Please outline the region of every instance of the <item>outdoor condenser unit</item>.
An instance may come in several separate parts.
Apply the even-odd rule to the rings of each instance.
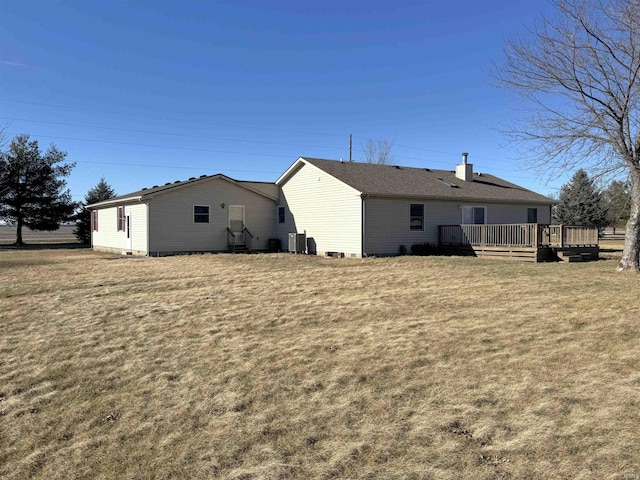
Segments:
[[[289,252],[294,253],[306,253],[306,233],[289,233],[288,242],[288,248]]]

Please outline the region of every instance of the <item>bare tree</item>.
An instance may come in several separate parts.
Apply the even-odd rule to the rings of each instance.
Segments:
[[[7,136],[6,131],[7,133],[7,129],[6,125],[4,126],[0,126],[0,151],[4,150],[6,146]]]
[[[555,8],[554,17],[543,17],[541,22],[527,40],[512,40],[506,44],[506,62],[497,70],[499,84],[517,93],[524,103],[518,110],[518,119],[504,130],[508,136],[528,149],[527,159],[533,167],[544,169],[551,175],[582,166],[589,169],[594,176],[626,169],[630,178],[631,211],[627,227],[623,254],[617,270],[640,268],[640,0],[550,0]]]
[[[396,162],[392,155],[393,142],[387,139],[377,140],[369,139],[362,147],[364,159],[365,163],[385,165],[392,165]]]

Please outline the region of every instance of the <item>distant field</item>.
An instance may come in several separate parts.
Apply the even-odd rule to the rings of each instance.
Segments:
[[[76,226],[61,226],[58,230],[50,232],[34,231],[24,227],[22,233],[23,237],[23,241],[28,244],[59,243],[77,243],[78,241],[73,232]],[[0,244],[8,244],[15,243],[16,239],[16,227],[4,226],[0,226]]]
[[[381,259],[331,259],[290,255],[200,255],[160,258],[129,258],[77,249],[63,250],[0,251],[0,479],[75,478],[366,479],[640,479],[640,285],[637,274],[615,273],[617,252],[606,253],[609,260],[580,264],[531,264],[452,257],[405,257]]]

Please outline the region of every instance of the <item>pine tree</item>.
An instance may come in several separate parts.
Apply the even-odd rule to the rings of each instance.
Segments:
[[[17,226],[16,245],[23,245],[22,228],[25,226],[35,230],[57,231],[61,222],[68,219],[76,206],[72,201],[69,190],[63,190],[66,185],[64,178],[69,175],[74,164],[61,164],[68,154],[59,150],[53,145],[42,155],[37,141],[29,141],[29,135],[23,134],[14,138],[7,151],[0,154],[0,218]]]
[[[603,192],[603,199],[607,208],[607,212],[608,226],[612,226],[615,234],[615,228],[628,221],[630,214],[631,199],[630,192],[630,186],[628,182],[617,180],[613,180]]]
[[[603,201],[601,192],[596,187],[584,169],[579,169],[573,176],[569,183],[562,186],[556,207],[553,213],[554,221],[561,224],[579,226],[585,226],[599,228],[604,228],[607,224],[607,209]]]
[[[82,242],[87,244],[90,243],[91,235],[90,214],[90,210],[84,208],[88,205],[110,199],[116,196],[115,192],[111,186],[105,181],[104,177],[101,177],[100,181],[92,188],[87,192],[84,198],[84,202],[79,206],[79,210],[75,217],[76,221],[76,228],[74,231],[74,235]]]

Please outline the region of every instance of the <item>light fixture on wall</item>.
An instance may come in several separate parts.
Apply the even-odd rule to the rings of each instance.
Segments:
[[[221,203],[221,208],[224,209],[225,207],[225,203],[223,203],[225,202]]]

